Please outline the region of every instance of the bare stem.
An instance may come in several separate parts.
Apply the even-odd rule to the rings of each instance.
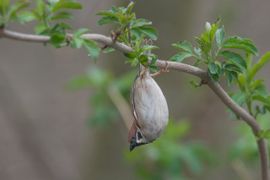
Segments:
[[[234,102],[220,85],[219,83],[215,82],[209,78],[207,72],[197,67],[192,66],[187,64],[176,62],[172,62],[164,60],[157,60],[156,65],[161,68],[166,68],[175,70],[187,73],[198,77],[206,83],[210,88],[221,100],[224,104],[228,107],[238,116],[251,128],[254,135],[257,139],[258,133],[262,130],[261,129],[255,118],[251,115],[244,109],[238,105]],[[49,41],[51,37],[46,36],[27,34],[11,31],[4,29],[0,29],[0,37],[3,37],[16,40],[23,41],[44,43]],[[114,48],[124,53],[132,52],[132,48],[124,44],[119,42],[115,42],[109,37],[99,34],[84,34],[81,38],[90,39],[100,43]],[[268,152],[265,140],[260,138],[256,140],[260,157],[261,164],[261,168],[262,180],[269,180],[269,176],[268,167],[269,167],[268,160]],[[73,34],[66,35],[72,38]]]
[[[119,90],[119,89],[115,88],[117,87],[110,86],[107,91],[108,94],[111,100],[116,107],[120,114],[128,130],[131,128],[133,120],[133,116],[129,105],[125,99],[121,94]]]

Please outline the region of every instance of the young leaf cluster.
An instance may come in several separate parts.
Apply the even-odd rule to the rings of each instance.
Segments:
[[[79,3],[72,0],[48,0],[50,1],[37,0],[36,3],[36,7],[32,10],[27,12],[28,14],[28,19],[37,21],[37,25],[35,27],[35,32],[38,34],[49,35],[51,38],[50,43],[54,46],[58,48],[59,47],[65,46],[67,45],[66,36],[66,31],[72,29],[72,27],[68,24],[64,22],[64,20],[71,19],[73,15],[68,11],[71,10],[81,9],[82,7]]]
[[[23,19],[21,18],[21,14],[24,9],[28,7],[30,3],[29,2],[28,0],[20,0],[16,2],[13,4],[11,4],[10,0],[0,0],[0,27],[5,27],[8,23],[8,22],[12,21],[16,21],[23,22]]]
[[[133,48],[134,52],[126,54],[126,57],[128,57],[128,62],[132,65],[137,65],[139,62],[140,64],[152,66],[148,64],[149,59],[153,63],[158,58],[153,53],[152,55],[151,50],[158,48],[152,45],[152,42],[149,43],[149,40],[157,40],[157,32],[153,26],[151,21],[144,19],[140,18],[136,18],[136,16],[133,10],[134,6],[134,2],[130,2],[127,7],[113,7],[106,11],[102,11],[97,15],[102,16],[98,22],[99,25],[110,24],[116,26],[114,31],[112,32],[112,36],[113,40],[117,40],[126,44]]]
[[[73,33],[73,37],[72,37],[70,42],[69,42],[72,48],[79,48],[84,47],[87,51],[89,56],[94,59],[97,59],[100,53],[100,49],[95,41],[90,40],[82,38],[83,34],[87,33],[89,30],[85,28],[80,28],[82,29],[79,29]]]
[[[190,42],[184,41],[172,44],[172,46],[179,50],[179,52],[173,56],[172,56],[170,60],[180,62],[187,58],[193,57],[196,60],[195,65],[204,65],[207,69],[209,75],[213,80],[218,81],[223,75],[230,86],[234,81],[237,88],[231,95],[235,102],[247,108],[250,114],[256,117],[260,114],[263,114],[270,110],[270,94],[267,90],[263,80],[255,78],[256,74],[270,61],[270,52],[265,53],[256,63],[252,59],[258,55],[258,51],[253,42],[249,39],[236,36],[226,36],[224,26],[220,26],[220,20],[215,23],[211,24],[207,22],[205,25],[205,31],[196,38],[196,44],[194,47]],[[265,129],[261,134],[268,134],[269,130],[264,133]]]
[[[152,27],[152,22],[148,20],[140,18],[136,18],[136,16],[133,10],[135,3],[131,1],[127,7],[112,7],[110,10],[104,11],[99,12],[98,15],[102,17],[101,18],[98,22],[99,25],[112,24],[116,25],[116,33],[120,35],[119,40],[120,40],[125,43],[132,45],[134,45],[129,43],[134,43],[134,42],[143,38],[149,38],[153,40],[157,40],[157,34],[156,30]]]
[[[19,22],[24,23],[34,21],[36,22],[35,31],[37,34],[46,35],[50,36],[50,42],[54,47],[58,48],[70,45],[73,48],[79,48],[84,47],[87,51],[89,56],[95,59],[99,56],[100,50],[96,42],[89,40],[83,39],[81,36],[89,31],[85,28],[83,28],[76,30],[73,36],[72,36],[67,33],[68,30],[72,30],[72,27],[64,21],[70,19],[73,17],[70,10],[75,10],[82,9],[82,5],[78,2],[74,0],[36,0],[35,3],[34,8],[29,9],[30,2],[26,0],[19,0],[12,4],[9,0],[0,0],[0,26],[4,27],[11,21],[15,20]]]
[[[247,68],[247,64],[244,56],[248,55],[246,54],[257,55],[258,50],[252,41],[246,38],[242,38],[237,36],[232,36],[226,37],[224,27],[220,25],[220,20],[215,23],[211,24],[207,22],[205,26],[205,31],[196,38],[196,46],[192,46],[190,42],[185,41],[172,44],[176,48],[180,51],[177,54],[171,57],[171,61],[182,61],[187,58],[192,57],[196,60],[195,66],[196,65],[202,64],[207,66],[208,72],[210,77],[214,80],[218,81],[224,74],[229,83],[237,79],[238,74],[244,72]]]
[[[266,63],[270,61],[270,52],[266,52],[257,62],[254,63],[251,56],[248,57],[246,63],[247,61],[247,66],[246,71],[239,74],[237,80],[238,91],[232,94],[233,99],[240,105],[246,105],[251,115],[252,113],[256,118],[258,114],[263,114],[267,112],[268,110],[270,113],[270,94],[265,85],[264,80],[260,79],[256,79],[256,74],[264,67]]]

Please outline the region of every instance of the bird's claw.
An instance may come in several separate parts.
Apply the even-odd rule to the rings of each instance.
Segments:
[[[161,74],[162,73],[169,72],[168,65],[169,67],[169,65],[167,61],[165,61],[165,67],[159,68],[161,69],[157,72],[151,74],[152,77],[155,77]]]

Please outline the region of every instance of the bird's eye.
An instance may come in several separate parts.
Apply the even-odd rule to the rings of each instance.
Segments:
[[[136,133],[136,140],[137,144],[142,144],[146,142],[145,138],[139,129],[138,129]]]
[[[141,133],[139,132],[137,132],[137,136],[138,140],[141,140],[143,137]]]

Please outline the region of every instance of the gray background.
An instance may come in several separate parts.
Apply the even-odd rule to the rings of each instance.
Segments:
[[[4,39],[0,39],[0,179],[7,180],[60,180],[95,179],[99,180],[112,179],[135,179],[132,169],[123,159],[123,150],[128,147],[126,140],[127,131],[121,121],[106,129],[94,129],[87,126],[87,118],[91,110],[88,103],[88,98],[91,94],[91,89],[72,93],[66,89],[67,82],[76,75],[81,74],[90,66],[99,66],[112,71],[119,75],[129,70],[129,66],[123,63],[125,58],[118,53],[112,56],[102,55],[96,65],[89,59],[84,51],[67,48],[55,49],[40,44],[20,42]],[[264,0],[257,1],[251,0],[208,0],[198,1],[170,0],[166,1],[158,0],[138,1],[135,9],[138,17],[142,17],[152,20],[160,35],[157,44],[160,48],[157,53],[162,59],[170,56],[175,52],[169,44],[184,39],[191,40],[203,30],[205,20],[213,22],[218,16],[222,17],[228,34],[236,34],[253,39],[258,46],[261,54],[270,49],[270,28],[269,13],[270,1]],[[229,121],[223,105],[218,99],[207,87],[203,87],[195,89],[190,86],[189,81],[191,77],[182,73],[171,72],[156,79],[163,90],[169,104],[171,116],[177,119],[188,118],[192,123],[192,134],[190,138],[204,140],[209,147],[225,153],[234,136],[234,127],[241,122]],[[84,6],[84,10],[75,13],[75,17],[72,23],[75,28],[84,27],[90,28],[94,32],[109,34],[109,30],[105,27],[99,27],[95,24],[98,18],[95,14],[100,10],[107,9],[113,4],[120,4],[116,1],[95,0],[89,1],[80,1]],[[207,172],[201,179],[237,179],[230,166],[215,168]],[[32,25],[22,25],[11,24],[8,29],[24,32],[32,32]],[[269,65],[262,74],[269,83]]]

